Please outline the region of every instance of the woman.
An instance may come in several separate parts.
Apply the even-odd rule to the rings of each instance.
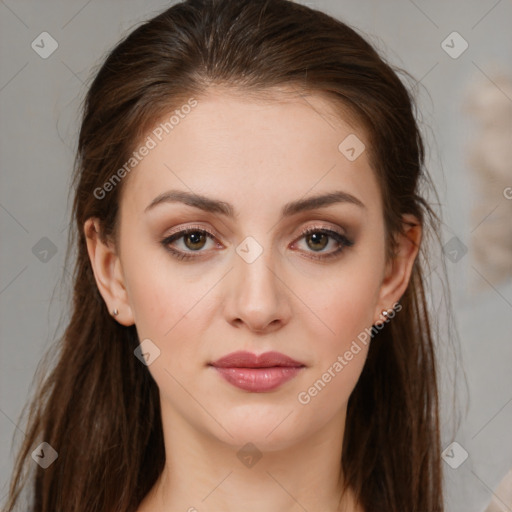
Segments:
[[[137,28],[111,52],[90,87],[85,101],[76,164],[72,247],[77,246],[72,317],[60,345],[59,360],[36,397],[11,487],[7,510],[13,510],[23,485],[31,481],[34,511],[266,511],[443,511],[436,367],[421,257],[428,228],[437,233],[438,219],[420,192],[426,182],[423,142],[414,116],[413,99],[395,72],[353,29],[325,14],[285,0],[189,0],[172,7]],[[34,469],[33,480],[21,477]]]

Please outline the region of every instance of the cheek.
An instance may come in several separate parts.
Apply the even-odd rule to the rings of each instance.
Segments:
[[[151,366],[150,371],[157,382],[165,387],[173,385],[164,369],[176,375],[183,375],[185,367],[189,368],[186,373],[190,374],[190,368],[203,365],[204,356],[201,350],[201,341],[205,339],[213,307],[210,291],[219,280],[219,276],[212,272],[180,272],[177,265],[169,261],[170,255],[156,253],[151,257],[150,251],[144,254],[139,248],[138,253],[134,250],[126,263],[126,275],[128,276],[130,302],[134,312],[136,328],[139,340],[150,339],[160,350],[159,356]],[[175,391],[180,391],[178,386]]]
[[[326,328],[322,331],[329,333],[324,336],[314,335],[313,330],[309,331],[309,338],[317,341],[314,346],[314,360],[307,379],[297,396],[298,403],[305,407],[304,412],[315,410],[314,416],[318,415],[317,420],[321,423],[326,421],[346,404],[359,378],[365,363],[371,341],[371,330],[374,302],[374,290],[368,286],[364,287],[357,285],[353,289],[345,283],[344,293],[339,292],[328,294],[316,303]]]
[[[331,402],[331,407],[335,404],[344,404],[349,397],[359,377],[365,363],[371,337],[371,313],[367,300],[351,298],[353,300],[339,299],[340,307],[332,311],[328,321],[334,333],[317,344],[315,350],[315,363],[312,369],[309,385],[313,387],[307,392],[316,401],[318,406],[325,403],[326,408]]]
[[[167,303],[171,298],[165,291],[164,283],[154,278],[159,272],[154,267],[151,273],[146,260],[138,259],[142,264],[136,265],[134,259],[131,265],[125,265],[126,274],[129,278],[127,285],[130,303],[134,316],[135,326],[139,341],[142,345],[149,339],[151,343],[145,345],[147,350],[153,355],[153,360],[148,367],[148,371],[156,381],[159,388],[165,380],[164,369],[168,366],[167,361],[168,344],[164,335],[176,322],[172,313],[172,308],[167,307]],[[175,352],[173,347],[170,352]]]
[[[208,283],[192,283],[177,272],[176,264],[170,261],[171,257],[160,247],[135,247],[127,245],[124,267],[129,298],[135,317],[135,322],[140,335],[147,337],[154,337],[165,342],[187,317],[192,314],[202,295],[201,290],[206,287]]]
[[[342,350],[362,332],[373,324],[375,310],[379,299],[384,263],[384,247],[380,237],[370,235],[366,232],[364,237],[359,238],[358,243],[350,253],[337,264],[330,267],[317,270],[315,275],[311,274],[304,278],[303,274],[297,273],[295,287],[307,309],[311,311],[300,321],[309,325],[311,339],[323,339],[324,343],[318,344],[317,350],[331,353]],[[316,329],[316,335],[312,331]]]
[[[142,264],[131,269],[129,288],[130,301],[135,315],[135,321],[138,331],[146,337],[156,337],[160,338],[175,324],[177,316],[182,316],[181,308],[183,301],[178,299],[181,295],[175,287],[168,287],[165,279],[156,267],[149,268]]]
[[[297,401],[303,409],[303,413],[313,416],[318,424],[324,424],[345,407],[363,369],[368,351],[368,346],[361,343],[350,344],[350,349],[344,352],[332,360],[329,364],[322,368],[322,372],[315,376],[297,395]],[[350,360],[346,359],[347,353],[351,353]]]
[[[370,271],[364,272],[361,268],[361,272],[351,272],[336,281],[331,281],[328,288],[321,293],[309,293],[305,302],[321,321],[317,324],[316,338],[323,338],[325,342],[317,346],[317,350],[322,350],[326,353],[336,353],[343,350],[362,332],[373,324],[373,317],[379,290],[377,277]],[[314,320],[316,325],[315,316],[310,316]],[[321,329],[322,335],[317,329]],[[311,331],[310,336],[314,336]]]

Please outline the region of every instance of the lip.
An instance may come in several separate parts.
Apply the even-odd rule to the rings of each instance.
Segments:
[[[297,375],[306,365],[278,352],[267,352],[259,355],[248,352],[240,351],[229,354],[210,364],[227,382],[239,388],[251,392],[267,392],[276,389]]]

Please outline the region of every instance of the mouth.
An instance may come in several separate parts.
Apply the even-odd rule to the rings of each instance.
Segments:
[[[266,392],[274,390],[293,378],[306,366],[302,363],[297,361],[283,354],[276,352],[268,352],[258,355],[248,352],[234,352],[210,364],[227,382],[240,389],[250,392]]]

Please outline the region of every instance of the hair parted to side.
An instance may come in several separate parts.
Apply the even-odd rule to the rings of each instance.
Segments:
[[[75,164],[73,218],[67,256],[76,248],[71,319],[58,345],[58,358],[30,406],[25,439],[18,456],[5,511],[13,511],[26,487],[32,492],[31,510],[38,512],[133,512],[156,481],[165,463],[158,388],[147,369],[132,354],[139,342],[134,326],[124,327],[112,318],[97,288],[88,255],[83,225],[90,216],[100,218],[102,239],[116,239],[120,198],[126,179],[100,200],[94,194],[127,160],[139,141],[165,113],[218,84],[257,98],[286,86],[302,94],[324,94],[342,115],[348,112],[363,128],[368,139],[367,154],[381,189],[387,238],[387,258],[393,258],[394,236],[402,231],[401,215],[414,214],[423,226],[438,235],[439,219],[420,192],[422,184],[431,183],[424,166],[424,145],[415,117],[413,98],[399,78],[397,72],[381,58],[371,45],[346,24],[321,12],[287,0],[189,0],[177,4],[137,27],[111,51],[92,81],[83,105],[83,115]],[[407,290],[399,301],[403,309],[372,339],[366,364],[349,401],[341,463],[346,485],[352,488],[366,511],[424,512],[443,511],[439,410],[434,338],[429,318],[424,279],[426,261],[423,242]],[[33,463],[30,452],[44,440],[58,451],[58,460],[45,470]]]

